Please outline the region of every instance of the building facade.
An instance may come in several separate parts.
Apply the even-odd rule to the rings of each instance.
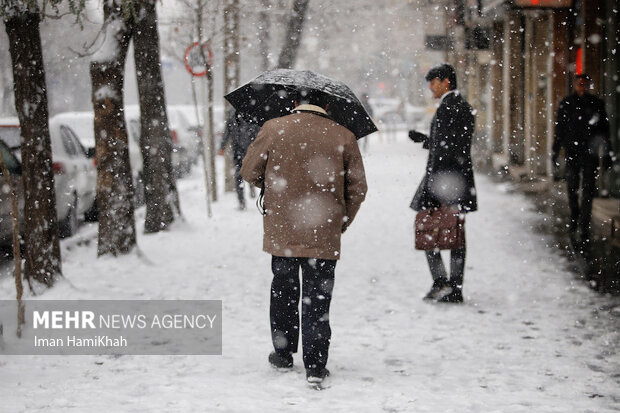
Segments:
[[[618,24],[618,0],[448,0],[447,36],[451,38],[452,49],[447,54],[447,60],[456,67],[460,80],[459,87],[477,111],[478,158],[496,169],[504,168],[520,178],[534,181],[551,182],[553,167],[550,160],[557,108],[561,99],[572,91],[572,81],[577,73],[588,73],[593,79],[593,93],[605,100],[610,122],[610,134],[613,148],[618,154],[620,147],[619,105],[620,101],[620,68],[618,60],[620,35]],[[599,183],[600,193],[620,197],[620,164],[616,163],[614,170],[602,174]]]

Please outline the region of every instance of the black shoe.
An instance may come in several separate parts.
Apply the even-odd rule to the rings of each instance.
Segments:
[[[432,287],[423,299],[426,300],[436,300],[440,299],[444,296],[449,294],[452,292],[452,288],[449,283],[446,279],[438,279],[433,282]]]
[[[319,384],[323,382],[325,378],[329,376],[330,374],[329,370],[327,368],[323,367],[324,368],[314,369],[306,369],[306,375],[308,383],[315,384]]]
[[[452,291],[448,294],[444,296],[437,300],[437,302],[444,303],[463,303],[463,300],[462,289],[457,287],[452,287]]]
[[[273,352],[269,354],[268,359],[271,365],[276,368],[293,368],[293,358],[292,354],[288,353],[279,353]]]
[[[581,249],[581,244],[577,239],[576,234],[572,231],[569,235],[570,249],[571,247],[574,254],[578,254]]]

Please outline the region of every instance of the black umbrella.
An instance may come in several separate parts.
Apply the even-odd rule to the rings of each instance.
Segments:
[[[341,82],[310,71],[299,71],[287,69],[277,69],[264,72],[255,79],[233,91],[225,96],[229,103],[244,117],[261,125],[268,120],[289,114],[295,108],[295,103],[310,95],[320,100],[321,105],[327,105],[327,113],[332,119],[349,129],[359,139],[378,130],[360,101],[346,84]]]

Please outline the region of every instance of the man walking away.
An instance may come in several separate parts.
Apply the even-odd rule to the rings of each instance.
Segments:
[[[240,174],[243,159],[245,156],[248,148],[255,138],[260,128],[257,124],[248,122],[236,114],[235,110],[231,109],[227,118],[226,126],[218,155],[223,156],[225,152],[226,145],[231,142],[232,151],[235,168],[235,187],[239,203],[239,210],[246,210],[243,181]]]
[[[417,190],[410,206],[414,210],[419,211],[442,206],[451,206],[463,214],[477,210],[477,201],[470,150],[474,125],[474,117],[471,106],[466,102],[457,89],[456,73],[453,67],[445,63],[431,69],[425,78],[428,82],[434,98],[441,100],[431,123],[430,136],[411,130],[408,135],[414,142],[424,142],[423,147],[429,151],[425,174]],[[431,289],[423,299],[428,300],[436,300],[442,302],[459,303],[463,301],[462,293],[466,251],[465,244],[463,248],[452,250],[451,255],[449,280],[439,250],[425,251],[433,282]]]
[[[611,168],[614,156],[611,149],[609,134],[609,123],[603,101],[587,92],[591,85],[591,78],[586,74],[580,74],[575,77],[573,84],[574,93],[563,99],[559,105],[552,154],[552,161],[555,168],[559,167],[558,159],[561,148],[565,150],[565,166],[570,218],[568,227],[571,243],[576,251],[582,251],[586,259],[589,257],[591,230],[590,225],[593,199],[596,194],[596,180],[602,155],[602,160],[604,168]],[[580,243],[577,239],[577,229],[580,229]],[[581,205],[579,201],[579,192],[581,180]]]
[[[326,367],[331,336],[329,311],[333,288],[336,262],[340,257],[340,236],[353,221],[367,191],[367,187],[362,160],[354,134],[328,117],[320,96],[309,95],[291,114],[266,122],[244,158],[241,173],[243,179],[258,187],[264,187],[264,229],[263,250],[272,255],[272,280],[270,309],[271,331],[274,350],[269,356],[269,362],[277,368],[292,368],[293,354],[297,352],[299,333],[299,304],[301,292],[301,307],[303,358],[308,383],[320,383],[329,373]],[[300,289],[299,270],[301,266],[302,282]]]

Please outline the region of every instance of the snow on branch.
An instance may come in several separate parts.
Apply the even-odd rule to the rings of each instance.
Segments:
[[[119,36],[123,36],[121,32],[125,30],[125,24],[120,18],[111,18],[106,21],[104,31],[103,42],[98,50],[93,55],[92,60],[98,62],[110,62],[115,61],[119,51]]]
[[[69,12],[64,14],[72,14],[76,16],[79,23],[81,13],[84,9],[86,0],[0,0],[0,17],[14,17],[17,15],[27,13],[39,13],[40,11],[41,16],[46,16],[46,12],[49,6],[52,8],[55,14],[49,17],[56,17],[60,15],[59,7],[63,2],[69,6]]]

